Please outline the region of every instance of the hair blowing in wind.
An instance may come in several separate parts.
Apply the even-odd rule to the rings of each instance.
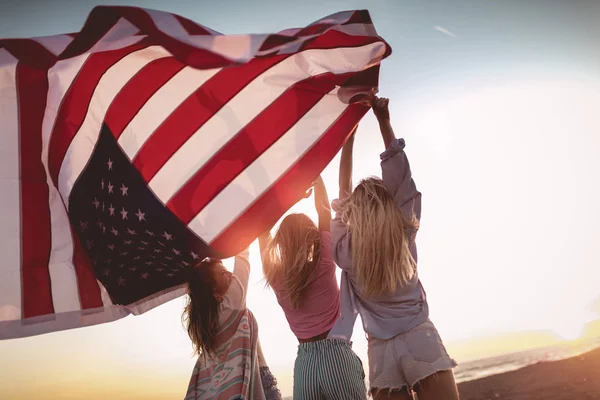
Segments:
[[[414,218],[409,219],[404,216],[387,190],[381,179],[377,178],[368,178],[361,182],[342,206],[341,218],[349,227],[351,234],[351,249],[354,273],[365,297],[371,298],[395,292],[400,287],[407,284],[415,274],[416,263],[410,251],[410,241],[414,239],[412,235],[416,232],[417,223]]]

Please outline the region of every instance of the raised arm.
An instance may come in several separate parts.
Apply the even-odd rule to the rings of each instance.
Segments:
[[[234,263],[234,268],[233,273],[239,280],[245,292],[247,291],[248,287],[249,278],[250,272],[249,253],[249,249],[247,248],[235,256]]]
[[[385,149],[388,149],[392,143],[396,138],[390,120],[389,107],[389,99],[385,98],[374,97],[372,103],[372,109],[378,121],[383,141],[384,141]]]
[[[314,185],[314,195],[315,207],[318,214],[318,223],[320,231],[330,231],[331,213],[327,191],[323,180],[321,176],[319,176]]]
[[[380,98],[374,97],[372,105],[372,109],[378,120],[383,141],[386,149],[381,155],[382,179],[387,189],[393,195],[399,209],[409,218],[413,216],[420,220],[421,212],[421,194],[417,189],[413,179],[408,159],[404,151],[405,143],[403,139],[396,139],[390,120],[389,107],[389,100],[385,98]]]
[[[353,154],[354,137],[357,129],[356,126],[353,131],[342,148],[339,171],[339,200],[348,197],[352,192],[352,180]]]

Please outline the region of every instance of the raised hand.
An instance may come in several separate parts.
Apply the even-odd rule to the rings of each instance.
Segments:
[[[390,119],[389,108],[389,98],[380,98],[375,96],[372,101],[371,106],[372,104],[372,109],[376,117],[380,122],[385,121]]]

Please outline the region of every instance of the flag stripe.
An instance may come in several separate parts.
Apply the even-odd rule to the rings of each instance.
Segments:
[[[269,69],[246,86],[221,108],[203,125],[167,160],[165,155],[160,160],[164,164],[157,174],[150,180],[149,185],[158,197],[165,203],[221,148],[239,133],[241,129],[258,115],[292,85],[311,76],[328,72],[343,73],[362,68],[366,59],[384,48],[379,42],[358,48],[344,48],[321,50],[306,50],[301,53],[292,55]],[[148,153],[147,159],[161,151],[165,151],[164,147],[156,147]],[[142,171],[143,175],[147,181],[149,177]],[[344,64],[338,61],[344,59]]]
[[[134,164],[146,180],[152,180],[161,168],[181,147],[186,145],[202,127],[208,125],[211,130],[210,137],[201,138],[203,147],[210,146],[210,140],[218,140],[219,130],[211,126],[211,121],[219,121],[221,114],[229,112],[230,100],[234,98],[259,76],[287,57],[281,56],[267,59],[255,60],[246,65],[242,71],[234,67],[219,70],[207,70],[207,81],[201,83],[197,90],[175,109],[153,134],[146,141],[139,143],[142,147],[128,149],[127,154],[131,157],[135,149]],[[193,164],[195,160],[185,160]]]
[[[141,43],[123,49],[95,54],[89,57],[79,72],[77,78],[69,88],[63,99],[55,121],[50,139],[48,166],[52,182],[57,186],[60,168],[68,148],[89,111],[89,105],[99,83],[107,71],[129,55],[141,49],[147,48],[146,44]]]
[[[225,252],[227,254],[235,254],[243,249],[247,243],[260,234],[264,226],[272,226],[302,195],[304,191],[329,163],[329,159],[324,159],[320,154],[336,154],[341,148],[349,134],[368,110],[370,108],[360,104],[355,103],[348,106],[341,116],[336,120],[322,136],[318,144],[309,150],[288,170],[278,178],[270,188],[268,194],[264,192],[248,207],[239,215],[235,221],[219,233],[210,244],[217,251]]]
[[[277,141],[263,153],[239,175],[193,218],[188,227],[205,240],[210,243],[237,218],[260,196],[314,144],[343,112],[348,105],[340,102],[335,95],[325,97],[320,101]],[[227,205],[226,212],[218,211],[223,209],[223,205]]]
[[[206,164],[201,167],[167,204],[168,208],[184,223],[189,223],[211,200],[216,195],[285,133],[329,92],[336,86],[331,81],[319,84],[320,76],[308,79],[297,83],[288,88],[282,95],[242,129],[237,135],[210,158]]]
[[[19,320],[22,316],[21,265],[21,221],[19,213],[20,209],[19,152],[19,115],[16,77],[17,59],[6,50],[0,48],[0,132],[2,132],[3,143],[0,147],[0,177],[2,184],[2,189],[0,193],[0,209],[7,211],[0,214],[0,240],[3,244],[2,265],[0,272],[0,295],[2,299],[0,306],[0,320]]]
[[[114,102],[114,109],[119,111],[123,119],[132,119],[124,129],[118,123],[114,124],[117,129],[114,134],[123,150],[130,159],[134,159],[138,152],[150,137],[165,121],[173,112],[183,102],[200,86],[218,72],[218,69],[208,70],[201,70],[188,67],[183,69],[157,90],[155,94],[139,109],[131,106],[130,102],[123,102],[117,97]],[[127,96],[130,89],[135,89],[134,85],[123,88],[123,96]],[[108,114],[107,123],[113,126],[113,114]],[[182,127],[176,127],[173,135],[177,134]],[[190,119],[195,115],[188,115]]]
[[[129,54],[111,67],[104,73],[98,82],[90,99],[86,115],[77,133],[72,136],[73,138],[62,160],[58,182],[58,188],[65,201],[69,198],[71,190],[77,179],[85,167],[92,153],[108,108],[123,86],[144,67],[154,60],[170,56],[162,47],[151,46]]]
[[[202,26],[186,18],[182,17],[178,15],[174,15],[189,35],[201,35],[220,34],[217,32]]]
[[[130,80],[124,85],[113,101],[107,112],[105,120],[111,129],[114,136],[118,139],[124,130],[139,113],[148,101],[168,82],[184,68],[185,66],[173,57],[166,57],[155,60],[151,62],[141,70]],[[137,130],[134,126],[133,131]]]
[[[58,35],[42,37],[37,37],[33,39],[39,43],[43,46],[55,56],[57,56],[61,54],[73,40],[73,37],[68,35],[62,34],[64,35]]]
[[[32,39],[0,39],[0,49],[4,47],[10,53],[20,61],[18,62],[41,69],[46,69],[54,63],[56,59],[55,55],[37,41]]]
[[[19,105],[19,135],[21,198],[21,254],[23,317],[27,318],[54,313],[49,267],[50,245],[50,219],[48,203],[48,192],[45,171],[40,159],[42,146],[41,137],[41,129],[46,99],[38,93],[46,93],[48,86],[47,76],[44,70],[35,69],[19,62],[16,75]]]
[[[73,245],[73,263],[75,267],[75,272],[77,280],[77,286],[79,295],[80,307],[82,309],[92,309],[103,306],[102,296],[100,288],[90,261],[79,239],[71,227],[70,232]]]

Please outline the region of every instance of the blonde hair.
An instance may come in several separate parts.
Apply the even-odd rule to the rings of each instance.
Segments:
[[[263,254],[263,271],[268,286],[273,286],[276,281],[278,286],[284,288],[293,308],[298,309],[303,303],[304,289],[314,280],[318,271],[317,267],[320,260],[321,246],[320,231],[311,219],[306,214],[290,214],[283,220],[274,237],[270,239]]]
[[[351,195],[341,206],[341,220],[347,224],[351,233],[351,253],[353,265],[353,270],[362,293],[367,299],[395,292],[397,288],[405,285],[413,278],[416,268],[416,263],[410,251],[410,245],[418,227],[418,222],[414,216],[404,216],[398,207],[393,197],[387,190],[382,180],[378,178],[369,178],[360,182]]]

